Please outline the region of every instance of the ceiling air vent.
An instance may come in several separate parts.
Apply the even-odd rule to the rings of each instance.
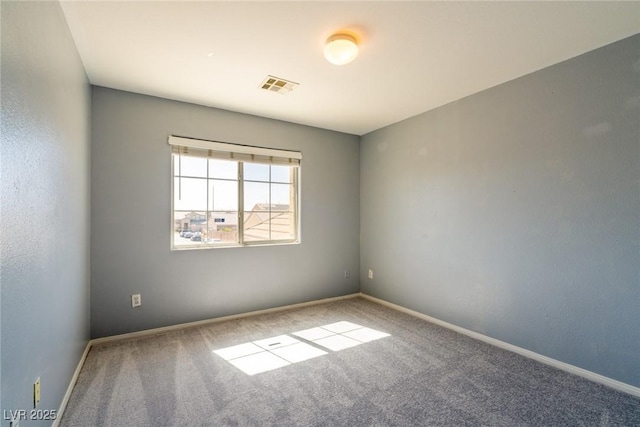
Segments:
[[[260,87],[261,89],[281,94],[285,94],[291,91],[300,84],[288,80],[273,76],[269,75],[261,84]]]

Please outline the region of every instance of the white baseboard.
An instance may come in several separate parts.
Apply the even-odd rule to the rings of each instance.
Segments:
[[[65,410],[82,368],[85,362],[87,356],[92,345],[90,340],[86,345],[83,353],[79,361],[62,401],[57,413],[56,418],[52,424],[52,427],[57,427],[60,421]]]
[[[364,298],[396,310],[430,322],[470,337],[512,352],[581,377],[625,393],[638,397],[640,397],[640,388],[607,377],[534,352],[508,343],[455,325],[424,314],[384,300],[362,293],[360,295]]]
[[[95,339],[91,340],[91,345],[103,344],[104,343],[138,338],[166,333],[172,331],[204,325],[260,315],[278,312],[305,307],[327,303],[353,298],[359,297],[361,293],[355,293],[347,295],[322,299],[272,308],[254,311],[238,314],[180,324],[134,332]]]

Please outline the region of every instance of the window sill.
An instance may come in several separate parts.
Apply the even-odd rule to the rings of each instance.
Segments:
[[[185,251],[196,250],[217,249],[240,248],[260,247],[271,246],[276,246],[295,245],[300,244],[300,240],[294,240],[290,241],[279,241],[259,242],[255,242],[240,244],[219,244],[215,245],[209,244],[195,245],[173,246],[171,247],[171,251]]]

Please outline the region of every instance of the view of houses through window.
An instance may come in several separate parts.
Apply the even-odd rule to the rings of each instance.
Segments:
[[[256,163],[173,153],[173,248],[181,248],[268,243],[293,242],[297,241],[297,165]]]

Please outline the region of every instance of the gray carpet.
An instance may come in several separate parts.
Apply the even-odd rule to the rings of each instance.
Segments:
[[[91,349],[61,422],[62,426],[321,426],[456,425],[485,426],[640,426],[640,399],[627,395],[360,298],[187,329],[152,337],[97,346]],[[248,375],[212,351],[218,349],[338,322],[347,321],[390,334],[390,336],[311,359],[254,375]]]

